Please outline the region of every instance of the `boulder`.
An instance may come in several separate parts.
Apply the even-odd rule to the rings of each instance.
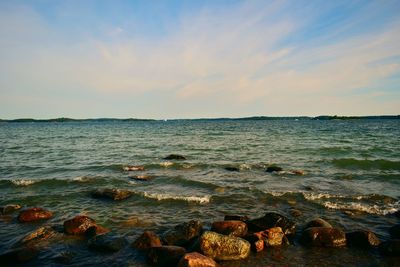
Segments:
[[[345,233],[341,230],[337,228],[325,227],[312,227],[304,230],[300,239],[301,243],[307,246],[328,247],[338,247],[346,245],[346,237]]]
[[[165,160],[186,160],[186,157],[182,155],[176,154],[171,154],[163,158]]]
[[[64,222],[64,231],[66,234],[77,235],[85,235],[88,230],[91,229],[96,229],[97,227],[95,220],[87,216],[82,215],[78,215],[78,216]]]
[[[53,215],[53,213],[49,211],[43,209],[41,208],[35,207],[33,208],[29,208],[21,211],[18,216],[18,221],[21,222],[31,222],[41,220],[45,220],[50,219]]]
[[[348,246],[359,247],[364,248],[378,246],[380,243],[380,241],[374,233],[370,231],[364,230],[359,230],[347,233],[346,234],[346,241]]]
[[[155,247],[162,246],[160,239],[154,232],[150,231],[146,231],[141,235],[132,243],[132,247],[137,248],[135,249],[144,250],[152,248],[150,247]]]
[[[196,220],[192,220],[188,222],[187,222],[177,225],[172,229],[164,233],[162,237],[163,242],[168,245],[185,246],[189,245],[199,236],[200,236],[203,230],[203,226],[202,222]]]
[[[239,172],[241,170],[237,167],[228,166],[228,167],[223,168],[227,171],[235,172]]]
[[[236,220],[232,220],[230,221],[218,221],[213,223],[211,229],[211,231],[213,231],[221,234],[235,236],[240,237],[244,237],[247,233],[247,227],[246,223],[241,221]]]
[[[88,243],[89,247],[98,251],[107,252],[116,252],[124,248],[128,243],[126,239],[122,237],[111,236],[110,234],[105,234],[101,235],[95,236],[88,240]]]
[[[251,247],[251,249],[256,252],[260,252],[260,251],[264,250],[265,244],[264,245],[264,240],[260,239],[259,240],[259,235],[257,235],[253,233],[253,234],[248,235],[244,238],[250,243]]]
[[[218,267],[218,264],[212,259],[201,254],[197,252],[193,252],[189,253],[186,253],[181,259],[178,264],[178,267]]]
[[[225,215],[224,217],[224,221],[230,221],[232,220],[241,221],[245,222],[249,220],[248,216],[238,215]]]
[[[256,232],[261,231],[275,227],[281,227],[285,235],[290,235],[295,234],[295,223],[284,216],[280,214],[274,212],[271,212],[267,213],[262,217],[248,221],[247,222],[247,223],[249,230]]]
[[[217,260],[237,260],[244,259],[248,257],[250,252],[250,243],[242,238],[222,235],[211,231],[207,231],[202,234],[199,240],[200,250],[204,255]]]
[[[18,264],[22,264],[27,262],[35,258],[38,254],[38,250],[34,247],[22,247],[17,249],[11,250],[9,250],[0,255],[0,265],[3,266],[8,266],[6,265],[14,266]]]
[[[21,209],[21,206],[17,204],[11,204],[4,206],[0,207],[0,214],[5,215],[9,214],[17,210]]]
[[[332,225],[326,221],[320,218],[317,218],[313,220],[308,222],[305,227],[305,229],[313,227],[323,227],[332,228]]]
[[[133,193],[132,192],[128,190],[118,189],[113,188],[111,189],[99,189],[92,192],[92,196],[95,198],[105,198],[110,199],[115,201],[120,200],[122,200],[131,197]]]
[[[259,240],[263,240],[265,244],[265,246],[278,246],[282,245],[282,241],[285,235],[280,227],[274,227],[264,231],[255,233],[254,234]]]
[[[400,239],[392,239],[381,243],[379,247],[379,249],[382,254],[386,256],[394,256],[398,257],[400,254]]]
[[[400,224],[399,224],[392,226],[389,230],[389,232],[391,236],[392,239],[400,239]]]
[[[152,264],[155,264],[159,266],[176,266],[181,258],[185,255],[186,251],[183,247],[175,246],[161,246],[157,247],[153,247],[149,249],[148,257],[148,261]]]
[[[155,176],[147,175],[137,175],[136,176],[132,176],[128,177],[134,180],[143,181],[148,181],[153,179],[154,177]]]
[[[276,166],[269,166],[268,168],[267,166],[266,172],[272,173],[273,172],[278,172],[283,171],[283,168]]]

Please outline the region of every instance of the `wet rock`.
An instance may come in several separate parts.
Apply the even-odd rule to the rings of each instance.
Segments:
[[[18,245],[29,245],[27,246],[36,245],[42,241],[46,241],[54,237],[59,236],[60,236],[60,233],[59,233],[52,228],[54,227],[49,226],[45,226],[37,229],[36,230],[29,233],[22,238],[17,244]]]
[[[332,225],[326,221],[320,218],[316,218],[318,219],[315,219],[311,221],[310,221],[306,224],[305,229],[313,227],[321,227],[332,228]]]
[[[392,226],[389,230],[389,232],[391,236],[391,238],[396,239],[400,239],[400,224],[399,224]]]
[[[178,267],[218,267],[218,264],[212,259],[201,254],[197,252],[193,252],[189,253],[186,253],[181,259],[178,264]]]
[[[296,217],[302,216],[304,214],[299,210],[295,209],[291,209],[289,212],[291,216]]]
[[[130,176],[129,178],[134,179],[132,180],[144,181],[148,181],[154,179],[154,176],[148,175],[138,175],[134,176]]]
[[[237,221],[241,221],[245,222],[249,220],[248,216],[238,215],[225,215],[224,217],[224,221],[230,221],[232,220]]]
[[[380,252],[384,255],[387,256],[397,256],[397,258],[400,254],[400,239],[392,239],[381,243],[379,247]]]
[[[105,252],[116,252],[122,249],[127,246],[128,243],[126,239],[122,237],[111,236],[110,234],[105,234],[101,235],[95,236],[88,240],[88,244],[90,248],[100,251]]]
[[[378,246],[380,243],[380,241],[374,233],[370,231],[364,230],[357,230],[359,231],[355,231],[347,233],[346,234],[346,241],[348,246],[358,247],[362,247],[362,248]]]
[[[110,199],[116,201],[125,199],[131,197],[133,193],[128,190],[118,189],[113,188],[111,189],[99,189],[92,192],[92,197],[97,198],[105,198]]]
[[[265,246],[278,246],[282,245],[282,242],[285,235],[280,227],[272,227],[274,228],[267,229],[267,230],[255,233],[254,234],[259,240],[263,240],[265,244]]]
[[[300,239],[301,243],[307,246],[330,247],[338,247],[346,245],[346,237],[345,233],[341,230],[337,228],[325,227],[312,227],[304,230]]]
[[[96,231],[97,227],[95,220],[87,216],[82,215],[78,215],[78,216],[64,222],[64,231],[66,234],[77,235],[85,235],[88,230],[91,229],[95,231]]]
[[[11,204],[4,206],[0,207],[0,214],[5,215],[12,213],[17,210],[21,209],[21,206],[17,204]]]
[[[203,226],[202,222],[194,220],[190,220],[192,221],[187,222],[177,225],[172,229],[168,231],[162,236],[162,240],[163,240],[165,244],[170,245],[182,246],[186,246],[193,242],[202,232],[203,228]]]
[[[138,166],[131,165],[123,167],[123,170],[126,171],[144,171],[145,169],[145,167],[143,166]]]
[[[211,231],[213,231],[221,234],[239,237],[244,237],[247,233],[247,226],[244,222],[236,220],[232,220],[230,221],[219,221],[215,222],[212,224]]]
[[[200,238],[199,243],[200,247],[200,251],[205,255],[216,260],[237,260],[244,259],[248,257],[250,252],[250,243],[242,238],[222,235],[214,232],[206,231]]]
[[[158,247],[154,247],[150,248],[148,255],[148,261],[152,264],[156,264],[162,266],[176,266],[180,259],[185,255],[186,251],[183,247],[175,246],[160,246]]]
[[[49,211],[43,209],[41,208],[35,207],[33,208],[29,208],[24,210],[19,213],[18,218],[19,222],[31,222],[41,220],[45,220],[50,219],[53,215],[53,213]]]
[[[38,254],[38,250],[34,247],[22,247],[20,248],[6,251],[6,252],[0,255],[0,265],[2,266],[11,265],[9,266],[14,266],[18,264],[25,263],[35,258]]]
[[[157,247],[162,246],[160,239],[154,232],[150,231],[146,231],[141,235],[132,243],[132,247],[133,247],[140,250],[144,250],[149,249],[152,247]]]
[[[306,174],[306,172],[302,170],[291,170],[290,172],[295,175],[302,176]]]
[[[281,227],[281,228],[286,236],[287,235],[295,234],[295,223],[284,216],[280,214],[274,212],[271,212],[267,213],[262,217],[248,221],[247,223],[249,230],[254,231],[256,232],[261,231],[275,227]]]
[[[102,226],[98,225],[96,225],[94,226],[89,228],[85,233],[86,237],[90,238],[98,235],[102,235],[110,232],[111,230]]]
[[[186,160],[186,157],[182,155],[176,154],[171,154],[163,158],[165,160]]]
[[[237,167],[228,166],[228,167],[223,168],[228,171],[235,172],[240,172],[240,169]]]
[[[274,172],[278,172],[283,171],[283,168],[276,166],[269,166],[268,168],[267,166],[266,172],[270,172],[268,173]]]

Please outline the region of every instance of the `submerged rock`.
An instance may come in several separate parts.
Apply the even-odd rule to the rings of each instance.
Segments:
[[[111,189],[98,189],[92,192],[92,196],[95,198],[105,198],[110,199],[116,201],[125,199],[130,197],[134,194],[132,192],[128,190],[118,189],[113,188]]]
[[[370,231],[364,230],[357,230],[359,231],[355,231],[347,233],[346,234],[346,241],[348,246],[359,247],[372,247],[380,245],[380,241],[374,233]]]
[[[176,154],[171,154],[163,158],[165,160],[186,160],[186,157],[182,155]]]
[[[248,221],[247,224],[250,230],[255,232],[259,231],[263,231],[274,227],[281,227],[285,235],[290,235],[295,233],[295,227],[296,227],[295,223],[286,217],[280,214],[274,212],[271,212],[267,213],[262,217]]]
[[[225,215],[224,217],[224,221],[230,221],[232,220],[237,221],[241,221],[245,222],[249,220],[248,216],[238,215]]]
[[[38,250],[34,247],[22,247],[20,248],[6,251],[6,252],[0,255],[0,264],[1,266],[5,265],[16,266],[14,265],[25,263],[35,258],[38,254]]]
[[[387,256],[397,256],[397,258],[400,254],[400,239],[392,239],[381,243],[379,247],[380,252],[384,255]]]
[[[186,253],[181,259],[178,264],[178,267],[218,267],[218,264],[212,259],[201,254],[197,252],[193,252],[189,253]]]
[[[101,235],[95,236],[88,240],[88,244],[90,248],[100,251],[105,252],[116,252],[124,248],[128,243],[126,239],[122,237],[120,237],[112,236],[108,234],[103,234],[105,235]]]
[[[250,243],[242,238],[222,235],[211,231],[206,231],[200,238],[199,244],[200,246],[200,250],[204,255],[217,260],[237,260],[244,259],[248,257],[250,252]]]
[[[151,264],[155,264],[161,266],[176,266],[180,259],[184,256],[186,252],[185,248],[177,246],[161,246],[157,247],[154,247],[150,248],[148,255],[148,260]]]
[[[301,243],[307,246],[330,247],[338,247],[346,245],[346,237],[345,233],[341,230],[337,228],[325,227],[312,227],[304,230],[300,239]]]
[[[12,213],[17,210],[21,209],[21,206],[17,204],[11,204],[4,206],[0,207],[0,214],[5,215]]]
[[[229,221],[218,221],[213,223],[211,229],[211,231],[213,231],[221,234],[234,236],[241,237],[245,236],[247,233],[247,226],[244,222],[236,220],[233,220]]]
[[[240,172],[240,169],[237,167],[228,166],[228,167],[223,168],[228,171],[235,172]]]
[[[162,240],[168,245],[171,245],[184,246],[188,245],[193,241],[201,234],[203,229],[203,225],[202,222],[196,220],[192,220],[192,221],[187,222],[177,225],[172,229],[168,231],[162,236]]]
[[[160,239],[154,232],[150,231],[146,231],[141,235],[132,243],[132,247],[137,248],[135,249],[144,250],[152,248],[150,247],[155,247],[162,246]]]
[[[31,222],[41,220],[45,220],[50,219],[53,215],[53,213],[42,208],[36,207],[32,207],[34,208],[29,208],[24,210],[19,213],[18,217],[18,221],[21,222]]]
[[[302,211],[301,211],[297,209],[291,209],[289,212],[291,216],[296,217],[302,216],[303,215]]]
[[[37,229],[29,233],[22,238],[17,244],[18,245],[26,245],[30,246],[32,245],[36,246],[39,242],[46,241],[54,237],[62,235],[56,231],[53,227],[49,226],[45,226]]]
[[[392,226],[389,230],[389,232],[391,236],[391,238],[396,239],[400,239],[400,224],[399,224]]]
[[[305,229],[313,227],[321,227],[332,228],[332,225],[323,219],[321,218],[317,218],[313,220],[308,222],[305,227]]]
[[[82,215],[78,215],[78,216],[64,222],[64,231],[66,234],[77,235],[85,235],[88,230],[92,228],[92,229],[96,229],[97,228],[96,221],[93,219],[87,216]]]
[[[137,175],[135,176],[130,176],[129,178],[140,181],[148,181],[153,179],[154,177],[155,176],[147,175]]]
[[[269,166],[268,168],[267,166],[266,172],[270,172],[268,173],[274,172],[278,172],[283,171],[283,168],[276,166]]]

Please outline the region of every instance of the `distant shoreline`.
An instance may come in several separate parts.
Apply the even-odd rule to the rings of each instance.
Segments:
[[[400,115],[391,115],[369,116],[335,116],[323,115],[314,117],[308,116],[291,116],[279,117],[261,116],[257,116],[237,118],[209,118],[187,119],[168,119],[168,121],[243,121],[266,120],[365,120],[400,119]],[[148,122],[167,121],[160,119],[150,119],[128,118],[123,119],[113,118],[97,118],[79,119],[67,118],[61,117],[63,118],[45,119],[19,118],[20,119],[0,119],[0,122],[7,123],[35,122],[55,122],[59,123],[72,122],[110,122],[114,121],[125,122]]]

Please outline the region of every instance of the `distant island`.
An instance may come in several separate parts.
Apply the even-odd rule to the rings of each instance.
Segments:
[[[295,116],[277,117],[261,116],[257,116],[238,118],[210,118],[188,119],[168,119],[168,121],[235,121],[246,121],[269,120],[365,120],[400,119],[400,115],[392,115],[370,116],[336,116],[322,115],[314,117],[306,116]],[[0,119],[0,123],[33,123],[40,122],[38,123],[47,122],[61,123],[72,122],[136,122],[159,121],[163,121],[165,120],[150,119],[128,118],[123,119],[111,118],[99,118],[79,119],[67,118],[61,117],[63,118],[45,119],[22,118],[16,119]]]

